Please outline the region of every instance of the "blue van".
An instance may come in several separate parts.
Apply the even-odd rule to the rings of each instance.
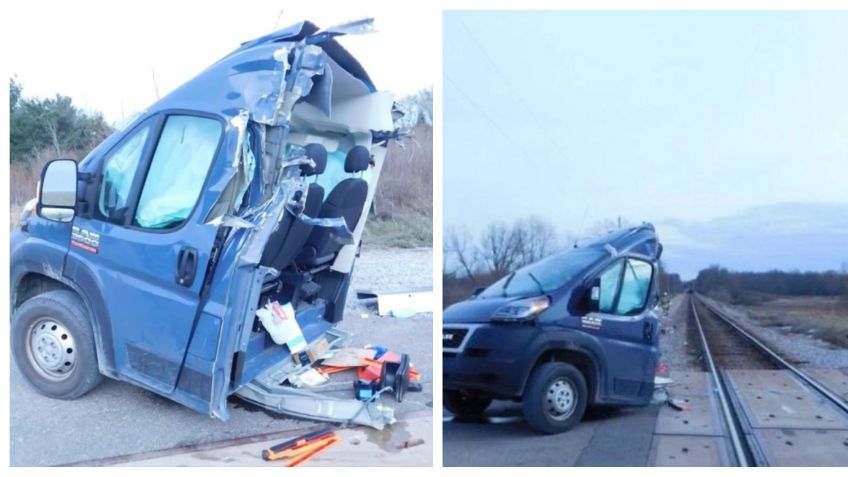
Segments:
[[[444,311],[443,338],[443,382],[445,407],[457,416],[480,416],[494,399],[521,401],[526,420],[533,428],[545,433],[565,432],[579,422],[588,405],[642,405],[650,403],[654,388],[654,375],[658,357],[658,316],[653,310],[658,301],[658,265],[662,249],[653,225],[646,224],[616,232],[580,247],[557,253],[509,274],[468,300],[452,305]]]
[[[371,30],[371,19],[322,30],[306,21],[245,43],[148,108],[130,124],[110,136],[79,163],[59,159],[44,166],[37,198],[26,208],[11,240],[11,316],[13,355],[22,374],[41,393],[59,399],[76,399],[95,387],[103,376],[127,381],[221,420],[228,419],[227,397],[235,393],[268,409],[315,419],[356,422],[380,428],[393,420],[392,410],[377,403],[338,400],[280,385],[298,366],[289,347],[275,343],[256,316],[257,309],[274,303],[291,305],[306,345],[339,345],[345,336],[333,327],[341,320],[362,232],[390,140],[397,138],[391,93],[378,91],[361,64],[333,38]]]

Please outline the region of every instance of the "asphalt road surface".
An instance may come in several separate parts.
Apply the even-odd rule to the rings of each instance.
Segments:
[[[75,401],[52,400],[34,392],[12,362],[10,396],[11,466],[62,465],[189,445],[315,426],[313,422],[274,416],[246,407],[236,400],[229,402],[230,420],[225,423],[195,412],[153,393],[122,382],[107,380],[90,393]],[[339,328],[355,334],[350,345],[383,344],[396,351],[409,353],[415,366],[422,374],[423,392],[407,394],[403,403],[398,404],[389,396],[382,396],[384,404],[395,407],[396,416],[402,421],[404,415],[432,411],[432,317],[428,314],[405,319],[376,316],[376,312],[355,299],[355,288],[364,287],[390,291],[432,286],[432,250],[364,249],[357,264],[347,304],[346,316]],[[430,440],[433,434],[428,433],[419,437]],[[353,395],[342,391],[341,396]]]
[[[647,466],[658,409],[656,406],[633,408],[606,408],[590,409],[582,422],[566,433],[551,435],[540,434],[530,428],[523,419],[520,405],[507,402],[497,402],[487,411],[485,420],[475,421],[456,421],[446,409],[443,425],[443,458],[446,466]]]

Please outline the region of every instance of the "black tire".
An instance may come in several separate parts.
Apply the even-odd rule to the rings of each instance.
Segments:
[[[14,358],[21,373],[39,393],[53,398],[69,400],[81,397],[99,384],[102,378],[98,368],[94,336],[85,306],[75,293],[65,290],[54,290],[30,298],[17,309],[12,319],[12,345]],[[55,362],[56,369],[50,369],[47,365]],[[54,354],[44,358],[50,351],[55,350]],[[46,343],[43,354],[41,345]],[[48,332],[51,328],[59,331]]]
[[[457,417],[481,417],[493,400],[487,397],[471,395],[466,394],[459,391],[451,390],[445,390],[443,393],[443,404],[445,408]]]
[[[577,368],[567,363],[545,363],[534,370],[528,382],[522,401],[525,418],[529,425],[536,430],[548,434],[560,433],[569,430],[581,420],[585,412],[588,400],[588,392],[585,378]]]

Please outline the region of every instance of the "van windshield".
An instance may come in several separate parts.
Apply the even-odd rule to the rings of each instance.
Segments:
[[[478,297],[483,298],[488,298],[510,296],[519,296],[548,293],[561,287],[574,278],[584,270],[595,263],[607,254],[606,250],[595,248],[581,248],[555,254],[524,267],[502,278],[483,291]]]

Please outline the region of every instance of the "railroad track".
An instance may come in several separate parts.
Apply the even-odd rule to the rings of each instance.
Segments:
[[[705,367],[711,378],[734,458],[739,466],[808,465],[848,465],[848,401],[792,363],[699,296],[690,295],[691,317],[694,323]]]

